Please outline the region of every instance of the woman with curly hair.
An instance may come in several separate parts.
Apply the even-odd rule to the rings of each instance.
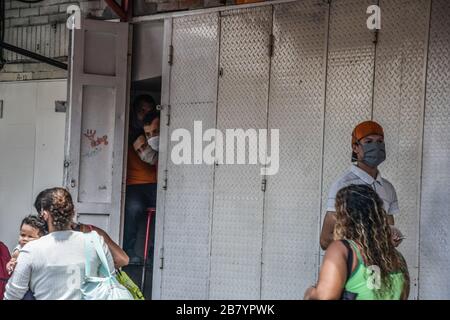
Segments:
[[[114,242],[106,232],[102,229],[93,225],[72,222],[71,225],[72,230],[87,233],[95,231],[101,236],[107,245],[112,255],[114,263],[116,269],[119,269],[129,264],[129,258],[125,252],[118,244]],[[53,193],[53,189],[46,189],[39,194],[36,199],[34,204],[35,210],[39,213],[43,212],[42,206],[47,202],[45,200],[52,191]]]
[[[82,232],[72,231],[72,222],[74,215],[74,207],[70,193],[62,188],[53,188],[45,190],[39,194],[36,200],[39,204],[41,218],[46,222],[48,229],[48,234],[27,244],[20,252],[15,269],[6,287],[5,300],[20,300],[30,288],[37,300],[78,300],[82,298],[81,287],[85,274],[86,253],[85,248],[85,238]],[[101,262],[97,255],[90,255],[89,263],[92,271],[90,276],[97,277],[101,276],[100,271]],[[102,237],[99,237],[110,270],[115,270],[112,256]]]
[[[351,185],[342,189],[337,193],[336,202],[336,226],[334,232],[334,240],[327,250],[322,265],[317,286],[309,288],[305,294],[305,299],[318,299],[322,300],[341,299],[372,300],[407,299],[409,294],[409,276],[406,263],[401,253],[396,250],[392,241],[391,232],[386,213],[383,208],[383,202],[377,194],[369,185]]]

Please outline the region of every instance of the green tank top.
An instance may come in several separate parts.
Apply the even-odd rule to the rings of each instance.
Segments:
[[[345,285],[345,290],[357,294],[356,300],[399,300],[403,291],[404,283],[405,283],[404,274],[400,272],[391,273],[390,276],[392,280],[392,287],[390,291],[384,292],[381,296],[375,294],[376,290],[372,288],[368,279],[372,272],[368,267],[364,265],[364,261],[357,245],[352,240],[348,240],[358,257],[358,263]]]

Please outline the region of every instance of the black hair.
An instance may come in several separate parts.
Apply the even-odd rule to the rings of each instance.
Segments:
[[[154,119],[159,118],[160,116],[160,112],[158,111],[153,111],[155,112],[150,112],[145,116],[143,121],[144,125],[148,125],[152,123]]]
[[[156,110],[156,105],[155,101],[152,96],[144,94],[136,97],[133,104],[132,109],[134,113],[138,113],[142,108],[145,103],[149,104],[154,107],[155,107]]]
[[[143,94],[145,95],[140,95],[136,97],[132,105],[131,110],[129,122],[129,143],[132,144],[140,135],[144,134],[143,128],[143,124],[138,121],[138,114],[141,110],[144,104],[149,104],[155,109],[150,112],[151,113],[156,111],[156,104],[154,99],[149,95]]]
[[[53,225],[56,230],[62,230],[70,226],[74,215],[74,207],[71,195],[66,189],[62,188],[51,188],[40,192],[36,198],[34,205],[36,209],[39,214],[45,210],[52,216],[53,220]]]
[[[20,226],[21,229],[23,225],[28,225],[38,230],[40,236],[47,234],[47,227],[46,222],[42,219],[35,215],[29,215],[23,219]]]

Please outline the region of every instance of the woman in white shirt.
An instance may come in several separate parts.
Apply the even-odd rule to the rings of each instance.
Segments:
[[[20,300],[30,288],[37,300],[81,300],[81,285],[84,279],[86,258],[85,251],[85,238],[81,232],[73,231],[71,226],[74,215],[74,207],[70,193],[62,188],[53,188],[42,191],[35,200],[41,204],[40,216],[47,222],[49,234],[25,245],[20,252],[15,270],[6,287],[4,300]],[[101,263],[97,255],[90,255],[91,276],[99,277]],[[110,252],[102,237],[99,237],[111,271],[114,271],[114,263]]]

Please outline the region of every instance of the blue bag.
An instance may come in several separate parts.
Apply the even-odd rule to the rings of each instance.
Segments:
[[[117,281],[116,277],[112,275],[107,262],[106,256],[100,241],[99,236],[96,232],[85,233],[85,276],[84,281],[81,286],[82,296],[82,300],[133,300],[133,297],[127,289]],[[101,269],[106,277],[91,277],[90,268],[91,270],[90,261],[91,253],[93,250],[97,255],[101,262]]]

